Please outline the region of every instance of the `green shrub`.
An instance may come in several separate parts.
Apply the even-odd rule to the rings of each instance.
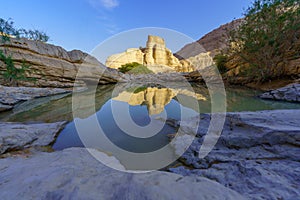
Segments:
[[[227,68],[225,66],[228,60],[228,56],[223,54],[219,54],[214,57],[214,61],[218,69],[221,74],[225,73],[227,70]]]
[[[128,73],[133,74],[150,74],[154,72],[152,71],[145,66],[141,65],[139,66],[138,66],[129,71]]]
[[[37,79],[33,78],[26,77],[26,73],[30,73],[30,66],[23,62],[20,68],[15,67],[15,66],[11,57],[12,56],[5,56],[1,50],[0,51],[0,59],[5,65],[5,71],[1,74],[5,81],[6,80],[10,86],[17,86],[19,81],[37,81],[35,80]]]
[[[119,69],[119,71],[123,73],[136,74],[146,74],[153,73],[152,71],[147,68],[147,67],[136,62],[131,62],[133,63],[128,63],[124,65],[122,65]]]
[[[121,65],[121,67],[119,69],[120,72],[125,73],[131,70],[136,67],[142,65],[136,62],[131,62],[133,63],[128,63],[124,65]]]

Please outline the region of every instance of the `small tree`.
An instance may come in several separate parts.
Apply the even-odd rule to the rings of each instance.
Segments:
[[[0,19],[0,33],[2,41],[3,42],[9,41],[9,37],[12,36],[18,35],[17,31],[14,27],[14,22],[9,19],[10,20],[5,20],[1,18]]]
[[[235,44],[235,48],[231,49],[234,55],[240,58],[241,61],[248,67],[247,71],[252,71],[248,74],[258,81],[263,81],[274,78],[281,75],[283,72],[283,68],[287,62],[287,52],[298,47],[296,46],[296,42],[300,37],[300,6],[299,0],[255,0],[251,6],[246,10],[244,22],[239,27],[239,28],[231,32],[231,40],[232,44]]]
[[[44,32],[37,30],[30,30],[32,29],[27,30],[22,28],[20,29],[14,27],[14,23],[11,19],[5,20],[1,18],[0,19],[0,34],[2,37],[2,41],[6,42],[7,40],[8,42],[10,37],[22,38],[26,38],[32,40],[46,42],[49,40],[49,36]]]
[[[38,30],[31,30],[19,29],[17,33],[18,35],[17,37],[21,38],[25,38],[37,41],[47,42],[49,40],[49,36],[45,33]]]

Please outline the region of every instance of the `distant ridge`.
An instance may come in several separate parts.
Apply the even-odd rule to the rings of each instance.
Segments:
[[[204,36],[197,41],[186,45],[176,53],[176,57],[180,59],[185,59],[196,56],[202,53],[211,52],[212,56],[216,54],[218,52],[227,48],[229,44],[228,37],[228,33],[235,28],[240,25],[243,19],[238,19],[228,23],[220,26],[219,28],[215,29]]]

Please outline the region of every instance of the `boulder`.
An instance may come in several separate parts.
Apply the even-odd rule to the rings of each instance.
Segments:
[[[300,83],[296,83],[294,84],[290,84],[284,87],[266,92],[260,95],[259,97],[263,99],[267,99],[284,101],[295,102],[300,102]]]
[[[231,189],[236,191],[250,199],[296,199],[300,196],[299,187],[300,174],[299,168],[300,156],[299,152],[300,138],[300,110],[277,110],[273,111],[246,112],[236,113],[227,113],[225,124],[220,137],[217,143],[212,150],[205,158],[201,159],[198,156],[199,150],[206,135],[211,116],[206,114],[202,115],[195,139],[190,147],[183,155],[180,159],[184,166],[170,169],[172,172],[187,176],[199,176],[214,180]],[[182,123],[179,130],[188,134],[192,134],[193,127],[198,125],[196,118]],[[185,140],[179,140],[174,142],[174,148],[181,152],[181,144]]]
[[[66,122],[47,123],[43,123],[25,124],[20,123],[0,122],[0,154],[6,153],[10,151],[20,150],[31,147],[42,146],[46,146],[53,142],[59,132],[63,129],[66,124]]]
[[[124,199],[172,199],[176,200],[187,199],[195,199],[199,200],[203,199],[227,199],[229,200],[244,199],[241,195],[213,181],[200,177],[184,177],[170,173],[157,171],[141,174],[134,174],[117,171],[105,166],[93,158],[86,149],[80,148],[65,149],[67,150],[51,153],[39,153],[27,158],[8,158],[0,160],[0,197],[2,200],[15,199],[103,199],[107,200]],[[98,155],[110,162],[119,162],[114,158],[98,151]]]

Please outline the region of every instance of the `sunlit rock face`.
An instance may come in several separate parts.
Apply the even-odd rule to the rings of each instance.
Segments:
[[[180,61],[176,58],[168,48],[166,48],[165,42],[161,37],[155,36],[148,36],[148,39],[145,52],[145,56],[144,63],[147,65],[163,65],[168,66],[174,68],[180,66],[182,66],[181,65]]]
[[[106,66],[112,68],[117,69],[123,65],[128,63],[137,62],[146,66],[155,73],[162,72],[186,72],[193,71],[193,69],[190,65],[188,61],[181,61],[173,55],[170,49],[166,47],[164,39],[160,37],[156,36],[149,35],[145,48],[132,48],[128,49],[124,52],[117,54],[112,55],[107,58],[106,62]]]
[[[198,100],[206,100],[206,98],[200,94],[197,94],[193,92],[186,89],[161,88],[153,87],[149,87],[147,88],[142,88],[142,91],[136,92],[125,91],[119,94],[117,97],[113,98],[113,100],[121,101],[126,102],[130,105],[134,106],[141,105],[146,105],[149,113],[149,115],[154,115],[162,113],[164,111],[164,107],[176,96],[180,94],[192,97]]]
[[[106,66],[110,67],[111,68],[117,69],[123,65],[129,63],[135,62],[140,63],[142,64],[144,61],[144,54],[140,49],[136,48],[131,48],[129,49],[128,49],[124,52],[123,53],[111,55],[111,56],[107,58],[106,62]]]
[[[201,53],[195,56],[191,57],[190,56],[187,60],[187,62],[191,63],[194,67],[195,69],[200,70],[206,68],[206,67],[214,65],[214,63],[213,59],[211,55],[211,52],[204,52],[206,53]]]

